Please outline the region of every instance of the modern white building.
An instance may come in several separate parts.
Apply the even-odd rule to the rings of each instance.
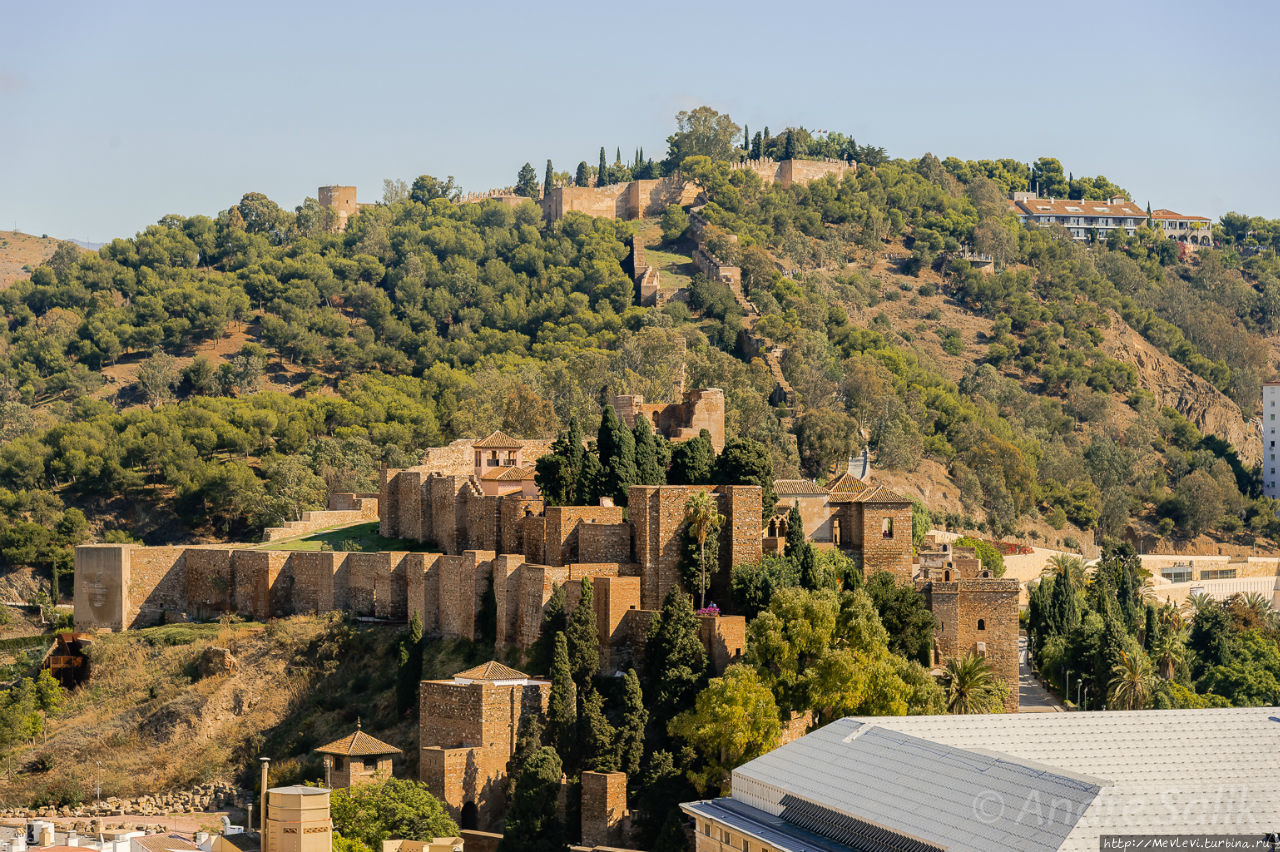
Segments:
[[[1117,835],[1246,835],[1261,838],[1280,829],[1280,707],[1220,709],[854,718],[839,720],[733,770],[731,796],[681,805],[694,822],[697,852],[1058,852],[1096,852],[1105,837]]]
[[[1280,422],[1276,419],[1280,411],[1280,379],[1263,383],[1263,405],[1261,427],[1263,448],[1262,465],[1263,492],[1265,497],[1280,498],[1280,478],[1277,474],[1277,433],[1280,429]]]
[[[1212,246],[1211,220],[1205,217],[1180,214],[1168,209],[1152,210],[1151,218],[1154,226],[1162,231],[1169,239],[1195,246]]]

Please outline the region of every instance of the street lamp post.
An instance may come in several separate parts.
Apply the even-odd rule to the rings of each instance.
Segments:
[[[99,807],[101,806],[101,765],[100,761],[95,760],[96,770],[96,800]]]

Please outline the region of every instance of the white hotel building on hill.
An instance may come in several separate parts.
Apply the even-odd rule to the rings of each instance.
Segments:
[[[1280,379],[1263,383],[1263,407],[1261,427],[1263,443],[1262,471],[1263,475],[1263,492],[1265,497],[1280,498],[1280,478],[1277,474],[1277,433],[1280,429],[1280,423],[1277,419],[1277,415],[1280,411]]]
[[[1092,231],[1098,239],[1105,239],[1111,231],[1122,227],[1130,237],[1147,221],[1147,214],[1141,207],[1122,197],[1115,197],[1106,201],[1039,198],[1032,192],[1014,192],[1009,203],[1020,222],[1046,226],[1057,224],[1066,228],[1075,240],[1088,240]]]

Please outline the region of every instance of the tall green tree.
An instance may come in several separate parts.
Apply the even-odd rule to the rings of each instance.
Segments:
[[[734,768],[767,752],[776,746],[780,733],[779,711],[772,694],[754,668],[736,663],[728,668],[722,677],[713,678],[697,696],[694,707],[673,718],[668,725],[669,733],[688,743],[702,760],[688,773],[691,781],[705,795],[727,795],[730,773]]]
[[[531,164],[526,162],[518,172],[516,184],[514,190],[515,194],[534,199],[539,198],[539,189],[536,177],[536,173]]]
[[[597,446],[601,468],[600,495],[612,498],[617,505],[626,505],[627,489],[638,481],[634,439],[631,432],[619,418],[612,405],[605,405],[597,437]]]
[[[555,636],[551,672],[551,685],[548,710],[548,733],[551,743],[559,754],[566,759],[577,754],[577,707],[576,690],[572,675],[567,643],[564,633],[559,633]]]
[[[599,162],[597,180],[597,186],[603,186],[607,184],[609,179],[609,170],[604,147],[601,146],[599,154]]]
[[[671,484],[707,484],[711,482],[711,474],[715,458],[715,454],[708,430],[702,429],[698,437],[681,442],[675,442],[672,447],[671,462],[668,472],[667,481]]]
[[[516,783],[515,791],[506,815],[503,836],[498,845],[499,852],[567,852],[565,827],[556,814],[564,765],[554,749],[543,747],[532,754],[525,763]]]
[[[709,537],[715,538],[725,519],[719,512],[710,494],[704,491],[699,491],[689,497],[686,502],[684,519],[698,543],[700,579],[699,589],[700,599],[700,607],[706,607],[706,591],[708,583],[709,572],[714,573],[716,566],[708,566],[706,558],[706,542]]]
[[[544,194],[549,193],[553,186],[554,176],[552,161],[549,158],[546,162],[546,167],[543,188]]]
[[[584,161],[580,161],[577,167],[575,175],[575,185],[579,187],[585,187],[590,186],[590,172],[588,164]]]
[[[651,623],[645,649],[643,676],[646,696],[653,716],[670,719],[692,705],[695,697],[706,682],[708,659],[705,648],[699,636],[699,624],[687,595],[674,585],[666,596],[661,610]]]
[[[797,558],[807,541],[804,528],[803,519],[797,502],[793,504],[788,513],[784,552],[787,557]]]
[[[762,488],[762,511],[766,519],[773,514],[778,500],[774,485],[772,457],[767,447],[755,440],[737,437],[726,442],[724,449],[716,458],[710,478],[715,484],[736,485],[756,485]]]
[[[677,130],[668,139],[668,152],[667,163],[670,169],[678,168],[685,159],[692,156],[705,156],[714,161],[728,162],[733,159],[734,146],[740,129],[727,114],[722,114],[707,106],[701,106],[693,110],[676,113]]]
[[[646,417],[637,417],[632,431],[635,450],[636,484],[655,485],[665,484],[665,470],[659,461],[657,441]]]
[[[891,573],[879,570],[868,579],[864,587],[874,603],[878,615],[889,636],[888,646],[891,651],[907,659],[926,665],[930,664],[936,622],[935,618],[925,603],[925,598],[911,586],[899,584]]]
[[[619,769],[627,774],[629,779],[638,779],[644,753],[645,733],[649,717],[639,679],[634,668],[629,668],[623,678],[622,711],[617,731],[618,759]]]
[[[582,749],[583,759],[582,768],[587,771],[604,772],[618,771],[618,732],[609,721],[605,713],[603,697],[594,686],[588,685],[582,693],[581,706],[579,717],[580,730],[579,739]]]
[[[569,617],[565,634],[571,675],[580,692],[588,688],[600,667],[600,649],[594,605],[593,585],[590,578],[582,578],[581,583],[581,597]]]
[[[552,669],[556,636],[563,633],[567,627],[566,598],[566,586],[562,583],[554,586],[548,602],[544,608],[540,631],[538,637],[529,649],[526,666],[535,673],[548,673]]]

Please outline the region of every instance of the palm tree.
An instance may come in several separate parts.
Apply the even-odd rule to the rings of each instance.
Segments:
[[[1080,591],[1084,588],[1085,567],[1082,560],[1074,556],[1064,553],[1057,553],[1049,559],[1047,565],[1041,572],[1042,576],[1067,576],[1075,590]]]
[[[944,690],[948,712],[959,715],[992,713],[1001,711],[1009,689],[994,673],[983,656],[971,651],[962,658],[947,659],[940,683]]]
[[[1165,628],[1166,632],[1173,632],[1180,631],[1184,625],[1183,615],[1180,609],[1171,603],[1167,601],[1158,608],[1157,616],[1162,628]]]
[[[1132,653],[1122,650],[1119,661],[1112,668],[1113,677],[1108,685],[1108,703],[1113,709],[1136,710],[1147,708],[1150,704],[1154,689],[1154,678],[1150,659],[1141,650],[1136,650]]]
[[[700,609],[706,606],[706,595],[707,577],[705,559],[705,542],[708,536],[716,533],[725,519],[718,511],[708,492],[701,491],[689,497],[686,503],[684,520],[694,532],[699,545],[700,555]]]
[[[1179,635],[1171,632],[1167,632],[1160,635],[1152,651],[1152,660],[1156,665],[1160,676],[1167,681],[1172,679],[1177,667],[1185,659],[1185,647]]]
[[[1239,602],[1244,608],[1253,611],[1258,621],[1265,623],[1270,620],[1272,612],[1269,599],[1261,593],[1253,591],[1244,593],[1238,593],[1236,596]]]

